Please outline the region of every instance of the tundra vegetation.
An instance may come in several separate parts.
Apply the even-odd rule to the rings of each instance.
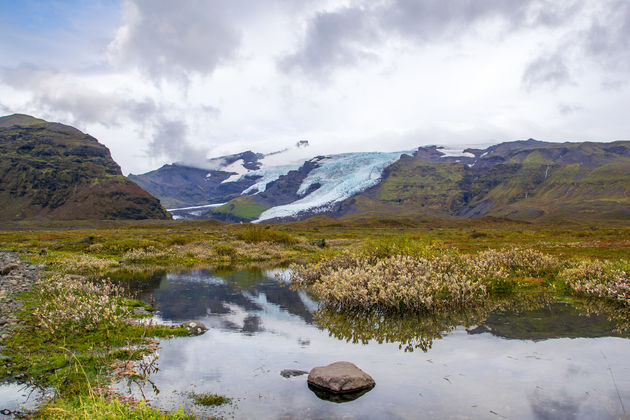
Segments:
[[[630,229],[575,225],[535,225],[495,219],[478,219],[475,223],[451,222],[412,223],[401,220],[359,220],[342,222],[325,218],[314,218],[307,221],[275,225],[231,224],[213,221],[75,222],[15,222],[0,229],[0,249],[13,251],[32,264],[45,264],[46,274],[29,291],[17,297],[21,301],[20,324],[0,344],[4,356],[0,361],[0,378],[53,389],[57,397],[43,406],[37,415],[44,418],[190,418],[184,411],[163,413],[113,391],[111,384],[119,378],[138,383],[148,381],[157,361],[158,338],[186,335],[186,329],[155,325],[135,314],[134,307],[147,305],[136,300],[113,279],[128,279],[124,283],[132,290],[136,280],[155,271],[245,266],[249,265],[274,267],[291,265],[292,287],[302,288],[315,295],[324,305],[315,315],[319,325],[340,338],[362,341],[373,339],[398,342],[407,350],[429,348],[434,340],[458,325],[478,324],[494,310],[509,304],[535,308],[559,296],[579,303],[589,312],[610,314],[621,328],[630,328]],[[417,322],[427,327],[418,335]],[[228,397],[212,396],[225,403]]]

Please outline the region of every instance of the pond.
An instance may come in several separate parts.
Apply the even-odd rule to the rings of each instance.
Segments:
[[[625,332],[612,320],[616,316],[602,307],[565,303],[543,295],[522,296],[510,302],[495,303],[472,312],[438,317],[414,317],[388,318],[375,314],[343,314],[320,310],[318,303],[305,293],[287,288],[282,270],[198,271],[159,274],[143,283],[140,297],[156,306],[159,321],[173,324],[196,319],[210,328],[203,336],[164,340],[160,346],[159,371],[150,377],[159,393],[155,393],[148,384],[142,390],[155,406],[168,409],[186,408],[200,416],[219,415],[232,418],[286,419],[374,419],[461,418],[604,419],[625,417],[630,407],[630,343]],[[306,386],[306,375],[288,378],[279,375],[283,369],[309,370],[336,361],[350,361],[372,376],[377,387],[350,402],[338,403],[317,395]],[[222,394],[234,398],[233,404],[217,408],[197,407],[189,398],[189,392]]]

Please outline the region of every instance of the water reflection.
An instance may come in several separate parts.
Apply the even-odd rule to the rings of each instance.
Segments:
[[[484,305],[471,309],[424,315],[385,315],[378,312],[356,311],[338,311],[334,309],[322,308],[315,312],[316,325],[328,331],[332,337],[354,343],[368,344],[372,339],[378,343],[396,343],[403,351],[413,351],[418,348],[426,353],[432,346],[434,340],[441,339],[459,326],[464,326],[471,335],[487,333],[504,338],[526,340],[541,340],[555,338],[629,336],[620,332],[610,314],[610,308],[597,301],[597,308],[592,307],[595,302],[586,307],[556,301],[554,297],[548,294],[537,293],[519,295],[506,300],[488,302]]]
[[[313,314],[306,305],[313,305],[303,294],[287,287],[265,271],[250,268],[237,270],[198,270],[175,273],[161,273],[158,284],[154,281],[154,286],[143,290],[141,297],[149,302],[153,302],[161,317],[166,321],[181,322],[191,319],[200,319],[213,315],[223,315],[233,313],[237,309],[249,313],[264,310],[259,301],[263,295],[266,302],[276,305],[291,314],[298,316],[308,323],[313,323]],[[250,334],[262,331],[261,320],[254,314],[250,314],[242,321],[242,325],[235,325],[229,321],[223,322],[224,328],[237,329]]]
[[[614,311],[598,302],[562,303],[542,294],[530,294],[506,301],[491,302],[473,311],[426,316],[387,317],[377,313],[341,313],[322,308],[303,292],[293,291],[275,277],[273,272],[257,270],[197,270],[186,272],[162,273],[145,282],[141,295],[147,302],[153,300],[162,320],[178,322],[196,318],[211,329],[202,336],[162,341],[160,353],[160,370],[151,378],[161,392],[150,397],[158,407],[175,410],[183,406],[200,417],[221,415],[232,418],[418,418],[418,413],[427,418],[495,418],[499,415],[511,418],[609,418],[610,400],[619,406],[619,397],[630,407],[630,365],[627,360],[630,341],[613,336],[622,334],[614,321],[628,319],[622,310]],[[284,369],[306,370],[341,360],[352,361],[376,380],[377,386],[367,394],[346,404],[332,404],[330,396],[313,393],[307,386],[305,376],[284,377],[280,374]],[[186,396],[189,391],[219,393],[239,399],[235,406],[214,411],[195,406]],[[617,393],[608,369],[614,371],[621,397]]]
[[[373,389],[373,387],[365,389],[360,390],[355,392],[337,393],[333,393],[321,388],[308,384],[308,387],[319,399],[336,403],[344,403],[353,401],[364,395]]]

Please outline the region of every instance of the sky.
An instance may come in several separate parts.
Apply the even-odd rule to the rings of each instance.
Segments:
[[[0,0],[0,115],[22,113],[75,126],[108,146],[125,173],[142,173],[174,162],[203,167],[205,159],[248,150],[266,153],[290,147],[303,138],[325,153],[410,150],[421,145],[482,145],[528,138],[551,141],[609,141],[630,138],[630,0],[619,0],[181,0]]]

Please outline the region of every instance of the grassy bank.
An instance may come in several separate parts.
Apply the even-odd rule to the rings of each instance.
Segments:
[[[17,316],[20,322],[9,338],[2,341],[2,353],[5,357],[0,365],[0,379],[13,378],[19,382],[34,387],[54,390],[55,399],[44,406],[37,416],[44,418],[113,418],[106,413],[122,412],[130,418],[182,418],[179,414],[173,417],[145,407],[126,404],[117,400],[116,394],[110,387],[114,380],[125,379],[140,383],[148,380],[148,376],[154,368],[158,343],[155,338],[189,335],[185,328],[163,326],[144,323],[134,318],[133,308],[143,303],[124,298],[123,290],[106,281],[89,281],[82,276],[57,274],[39,280],[31,289],[18,297],[23,305]]]

